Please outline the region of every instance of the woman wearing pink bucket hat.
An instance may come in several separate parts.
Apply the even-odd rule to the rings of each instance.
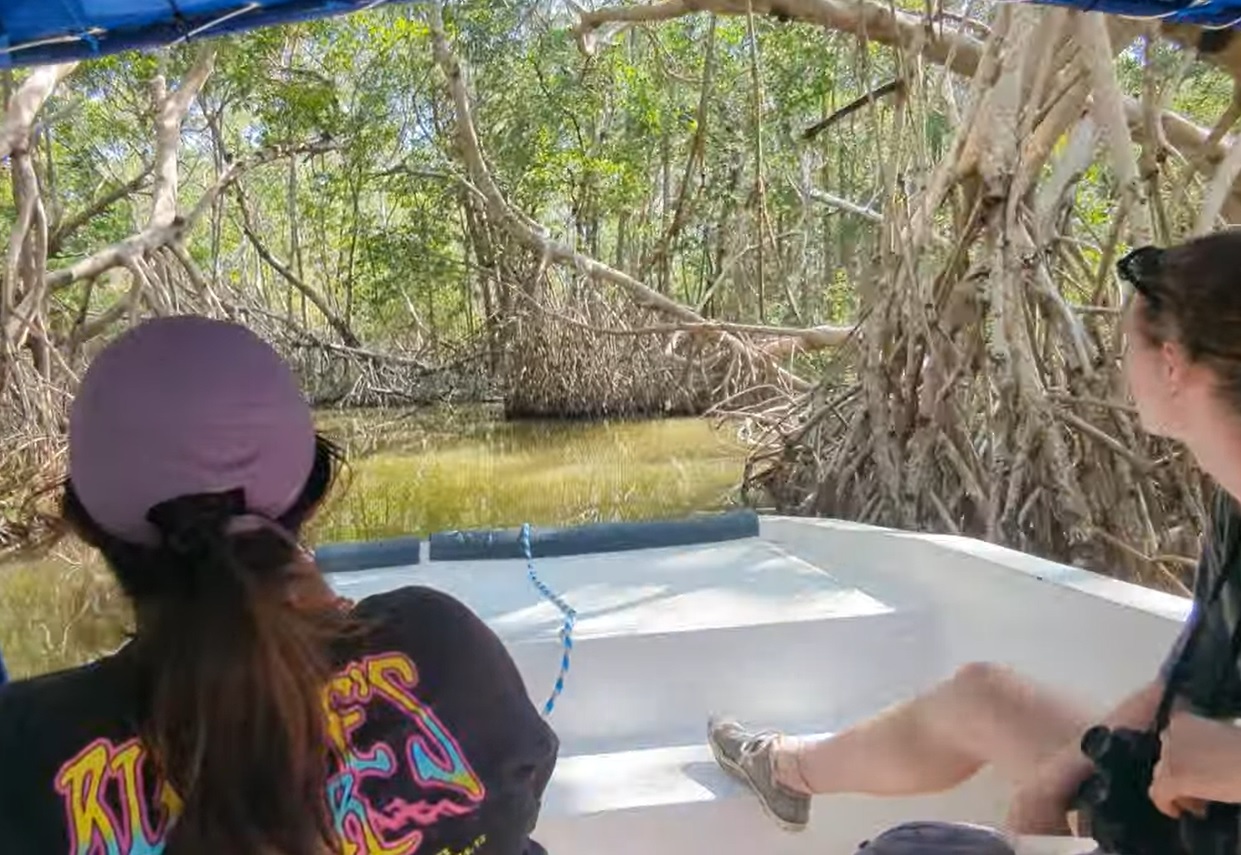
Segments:
[[[333,484],[340,456],[317,432],[293,373],[272,349],[242,326],[184,315],[149,321],[121,336],[93,360],[73,405],[69,430],[69,472],[62,503],[65,520],[86,542],[100,551],[134,607],[137,633],[118,653],[80,668],[9,684],[0,691],[0,850],[6,853],[306,855],[334,852],[434,855],[442,851],[519,855],[544,851],[529,838],[558,750],[557,739],[530,702],[520,675],[498,638],[464,604],[430,588],[408,587],[351,604],[334,596],[296,536],[321,503]]]

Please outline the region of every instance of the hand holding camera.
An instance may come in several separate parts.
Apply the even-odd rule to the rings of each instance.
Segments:
[[[1158,732],[1121,728],[1113,729],[1100,725],[1087,730],[1081,741],[1082,752],[1095,764],[1095,772],[1083,782],[1073,803],[1089,820],[1091,835],[1099,845],[1100,852],[1130,855],[1187,855],[1190,851],[1182,843],[1179,821],[1163,813],[1152,800],[1149,793],[1161,752],[1161,741]]]
[[[1202,818],[1206,816],[1209,802],[1204,796],[1215,794],[1209,782],[1203,781],[1204,777],[1212,777],[1211,766],[1221,758],[1220,748],[1238,737],[1238,731],[1230,725],[1186,712],[1178,712],[1171,715],[1168,725],[1160,736],[1161,749],[1159,760],[1155,767],[1149,795],[1157,808],[1171,817],[1190,815]],[[1232,794],[1220,792],[1216,794],[1228,801]],[[1236,773],[1230,768],[1224,771],[1229,778]]]
[[[1095,771],[1079,788],[1074,805],[1085,814],[1100,852],[1130,855],[1236,855],[1239,812],[1233,792],[1213,792],[1210,781],[1236,780],[1235,752],[1222,750],[1241,735],[1232,725],[1184,712],[1170,715],[1163,730],[1110,729],[1102,725],[1090,729],[1082,738],[1081,750],[1095,765]],[[1222,766],[1216,775],[1211,769],[1214,765]],[[1218,797],[1218,801],[1207,800],[1206,795]]]

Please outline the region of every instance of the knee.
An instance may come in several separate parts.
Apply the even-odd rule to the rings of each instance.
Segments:
[[[975,696],[992,696],[1010,694],[1022,681],[1014,670],[1007,666],[998,663],[986,661],[968,662],[959,667],[950,679],[962,693]]]

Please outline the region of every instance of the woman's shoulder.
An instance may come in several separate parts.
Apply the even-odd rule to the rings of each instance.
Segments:
[[[353,616],[363,621],[399,620],[403,623],[412,619],[474,624],[482,621],[469,606],[459,599],[439,589],[420,585],[409,585],[369,596],[356,602],[353,608]]]
[[[7,683],[0,690],[0,756],[17,777],[28,781],[46,779],[54,773],[54,766],[84,750],[95,740],[106,738],[122,741],[130,734],[128,724],[133,717],[135,675],[122,656],[114,654],[89,663]]]
[[[408,682],[407,690],[418,695],[419,702],[435,707],[437,713],[483,740],[519,741],[517,730],[526,729],[534,742],[554,752],[547,728],[531,701],[516,663],[498,634],[463,601],[441,590],[422,586],[408,586],[362,599],[354,607],[354,616],[364,633],[350,638],[340,652],[339,667],[361,679],[363,673],[387,680],[395,675]]]
[[[1217,484],[1211,493],[1211,515],[1217,524],[1221,524],[1237,520],[1241,513],[1241,507],[1229,491]]]
[[[424,585],[410,584],[368,596],[357,601],[355,608],[371,608],[387,606],[410,607],[441,607],[449,605],[465,606],[461,600],[440,589]]]
[[[1222,487],[1217,487],[1214,492],[1210,510],[1210,519],[1205,539],[1213,554],[1215,570],[1222,566],[1235,564],[1241,557],[1238,548],[1241,544],[1241,507],[1233,496]]]
[[[410,585],[361,599],[353,607],[352,616],[363,633],[350,647],[357,651],[358,644],[368,650],[380,647],[394,647],[425,661],[427,665],[452,663],[473,670],[509,666],[508,654],[498,636],[467,603],[442,590],[419,585]]]
[[[128,686],[123,684],[133,676],[126,667],[127,659],[123,649],[89,662],[21,679],[11,680],[0,687],[0,721],[12,719],[35,708],[50,705],[63,708],[68,704],[82,703],[94,706],[96,702],[114,698]]]

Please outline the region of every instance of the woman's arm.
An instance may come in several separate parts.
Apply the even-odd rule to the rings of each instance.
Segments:
[[[1208,544],[1199,559],[1193,586],[1193,610],[1161,664],[1155,677],[1125,698],[1104,717],[1100,723],[1110,728],[1126,728],[1144,730],[1151,725],[1173,668],[1181,656],[1198,612],[1202,607],[1216,574],[1209,558],[1224,534],[1222,524],[1225,514],[1218,498],[1209,530],[1216,545]],[[1070,741],[1041,764],[1029,781],[1024,783],[1015,795],[1013,811],[1017,814],[1067,813],[1078,788],[1094,770],[1093,764],[1081,750],[1080,741],[1083,734],[1076,734]]]
[[[1150,792],[1152,800],[1166,815],[1177,816],[1184,809],[1201,802],[1241,803],[1241,728],[1231,722],[1204,718],[1186,711],[1181,711],[1173,714],[1161,739],[1162,744],[1160,760],[1156,767]]]
[[[1045,760],[1028,780],[1022,783],[1014,797],[1010,813],[1010,822],[1021,824],[1026,818],[1068,814],[1074,795],[1082,783],[1094,770],[1094,766],[1080,749],[1081,733],[1076,735],[1060,749]],[[1111,728],[1146,728],[1154,714],[1165,684],[1160,678],[1145,685],[1125,698],[1103,718],[1102,723]]]

